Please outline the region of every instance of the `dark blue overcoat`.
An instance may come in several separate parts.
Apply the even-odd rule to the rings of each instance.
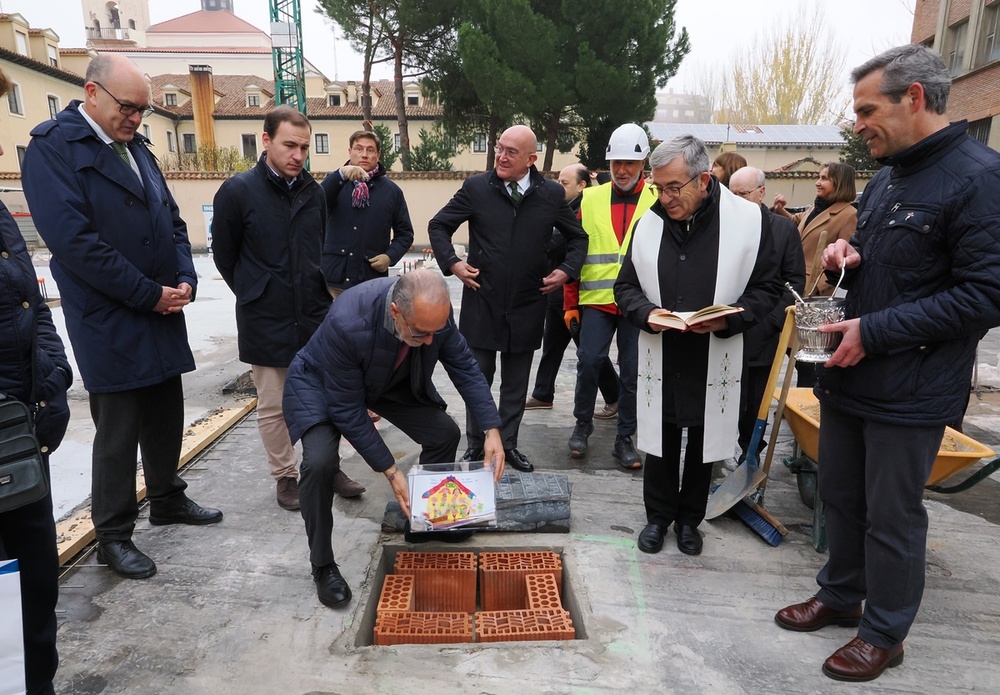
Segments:
[[[284,392],[283,411],[292,441],[296,443],[311,426],[328,422],[335,426],[377,473],[389,469],[396,461],[366,412],[386,390],[401,342],[386,324],[388,293],[398,277],[370,280],[346,291],[333,303],[324,322],[289,366]],[[418,400],[426,400],[444,409],[445,403],[434,387],[431,379],[436,363],[441,363],[478,422],[485,429],[500,428],[500,420],[488,385],[452,318],[445,328],[434,336],[432,344],[417,347],[412,364],[411,383]]]
[[[153,385],[195,368],[182,312],[163,316],[152,311],[161,296],[162,286],[175,287],[185,281],[195,289],[197,284],[186,227],[145,138],[137,134],[128,147],[143,174],[141,183],[129,166],[97,136],[78,110],[79,101],[73,101],[54,118],[35,127],[22,167],[23,187],[37,230],[52,253],[51,270],[59,288],[67,329],[84,385],[89,392],[116,392]]]

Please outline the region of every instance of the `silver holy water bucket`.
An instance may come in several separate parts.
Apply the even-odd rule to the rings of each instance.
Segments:
[[[828,361],[841,342],[842,336],[840,332],[821,333],[817,328],[821,325],[844,321],[844,298],[816,297],[796,302],[795,309],[796,330],[800,348],[795,355],[795,360],[811,363],[822,363]]]

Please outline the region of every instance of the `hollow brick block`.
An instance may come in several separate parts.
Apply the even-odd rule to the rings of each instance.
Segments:
[[[525,578],[528,574],[549,574],[554,578],[560,595],[562,586],[562,564],[559,555],[551,551],[526,551],[524,552],[484,552],[480,554],[479,571],[480,595],[481,606],[484,611],[511,610],[527,609],[528,605]]]
[[[543,609],[541,610],[521,610],[483,611],[476,614],[476,641],[483,642],[529,641],[540,640],[570,640],[575,638],[575,630],[568,611],[557,609]]]
[[[384,579],[377,609],[378,616],[386,612],[415,611],[415,604],[414,577],[410,575],[387,574]]]
[[[394,573],[400,575],[410,575],[414,577],[414,610],[421,612],[459,612],[474,613],[476,608],[476,555],[471,552],[411,552],[405,551],[397,554],[394,566]]]
[[[527,598],[527,608],[531,610],[544,609],[562,609],[561,596],[554,577],[550,574],[527,574],[525,579]]]
[[[373,633],[375,646],[384,646],[404,644],[434,644],[469,643],[473,641],[472,614],[463,612],[387,612],[378,615]]]

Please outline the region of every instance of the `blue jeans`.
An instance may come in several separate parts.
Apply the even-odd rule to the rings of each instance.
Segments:
[[[592,423],[602,364],[607,360],[612,338],[617,336],[618,358],[620,377],[618,405],[618,436],[633,436],[636,430],[636,402],[639,329],[620,315],[616,315],[590,307],[582,307],[580,340],[577,352],[578,362],[574,409],[574,416],[578,422]]]

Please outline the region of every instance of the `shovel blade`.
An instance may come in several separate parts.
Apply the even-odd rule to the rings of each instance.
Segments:
[[[766,476],[762,469],[757,466],[751,466],[745,461],[728,475],[722,483],[712,492],[708,500],[705,517],[706,520],[713,519],[723,514],[758,487],[762,483]]]

